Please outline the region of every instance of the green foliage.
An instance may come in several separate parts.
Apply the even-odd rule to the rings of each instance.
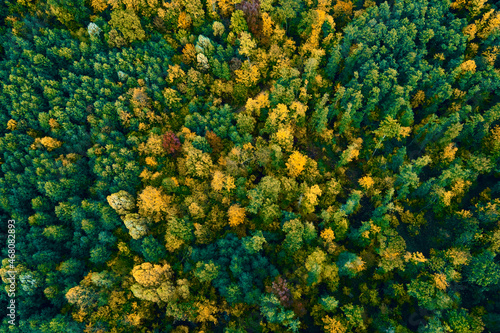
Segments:
[[[259,230],[251,237],[246,237],[243,241],[243,247],[251,254],[253,254],[258,252],[263,249],[262,248],[263,244],[266,243],[266,239],[263,235],[261,230]]]
[[[194,248],[191,257],[193,262],[197,262],[196,267],[195,276],[208,280],[208,276],[213,277],[212,285],[217,288],[222,295],[227,298],[230,303],[238,303],[243,301],[249,304],[258,304],[260,296],[264,288],[263,281],[268,277],[273,277],[279,275],[274,265],[270,264],[267,258],[256,252],[250,253],[245,246],[245,240],[239,240],[235,235],[230,233],[224,239],[220,239],[215,243],[203,248]],[[206,269],[217,272],[218,274],[212,273],[208,273]]]
[[[275,324],[280,324],[285,326],[292,332],[298,332],[299,327],[300,323],[299,319],[295,318],[295,314],[290,310],[285,310],[283,306],[280,303],[277,297],[273,294],[263,294],[260,301],[261,303],[261,313],[268,322]]]
[[[246,210],[256,215],[260,211],[265,204],[273,204],[278,200],[278,196],[280,192],[280,182],[276,179],[270,176],[265,176],[267,177],[262,178],[257,187],[249,191],[248,195],[250,199],[250,203]]]
[[[469,281],[474,284],[484,287],[493,286],[498,285],[500,277],[500,266],[493,260],[495,256],[494,254],[486,250],[485,252],[473,258],[470,264],[467,268],[467,276]]]
[[[110,257],[111,253],[108,248],[102,245],[98,245],[93,248],[90,252],[90,258],[89,260],[93,263],[98,264],[102,264],[106,262]]]
[[[364,310],[363,307],[354,305],[352,304],[349,304],[342,306],[342,310],[348,320],[349,325],[353,327],[358,327],[362,329],[366,327],[364,324],[363,318],[363,314]]]
[[[165,247],[152,236],[151,235],[146,237],[142,240],[142,247],[141,251],[144,258],[149,262],[157,263],[161,259],[165,257],[166,253]]]
[[[7,245],[15,241],[16,255],[5,245],[0,276],[7,287],[12,269],[18,278],[16,299],[22,298],[15,327],[3,320],[4,331],[20,332],[245,331],[282,332],[314,331],[351,332],[498,332],[500,217],[499,154],[500,127],[499,8],[491,1],[396,0],[392,1],[186,0],[69,1],[56,0],[0,2],[0,219],[17,221],[2,233]],[[8,303],[9,293],[1,293],[0,298]]]
[[[288,221],[284,222],[282,229],[286,234],[286,237],[283,243],[283,247],[288,255],[292,255],[292,254],[297,252],[302,247],[304,232],[304,224],[298,219],[293,219]]]
[[[339,303],[333,296],[328,296],[321,298],[320,303],[326,311],[333,312],[337,307]]]
[[[218,275],[219,267],[211,260],[207,263],[199,262],[198,261],[196,265],[196,269],[194,272],[195,277],[199,279],[202,282],[210,282],[215,279]]]
[[[240,10],[235,10],[237,11],[234,11],[231,17],[231,26],[230,26],[233,31],[238,34],[244,31],[248,31],[248,27],[245,18],[244,12]]]

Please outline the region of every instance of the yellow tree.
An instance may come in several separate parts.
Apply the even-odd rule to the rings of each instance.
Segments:
[[[213,164],[211,159],[210,154],[204,152],[194,147],[190,144],[184,144],[184,151],[186,156],[185,163],[186,170],[189,175],[200,178],[209,178]]]
[[[17,123],[14,119],[10,119],[7,123],[7,129],[11,131],[14,131],[17,127]]]
[[[305,186],[307,187],[306,188],[303,194],[300,199],[300,204],[301,208],[305,214],[309,214],[313,212],[314,212],[315,207],[318,203],[319,202],[318,197],[321,196],[322,192],[318,185],[317,184],[310,187]]]
[[[161,190],[157,188],[151,186],[147,186],[138,196],[138,201],[139,213],[144,216],[150,217],[156,222],[158,222],[168,210],[168,207],[171,201],[171,197],[163,194]]]
[[[141,155],[152,156],[160,156],[164,154],[165,150],[163,147],[162,137],[160,135],[152,134],[151,134],[146,142],[139,144],[138,149],[138,150]]]
[[[62,142],[50,137],[44,137],[40,139],[40,143],[48,150],[46,151],[51,151],[58,148],[62,146]]]
[[[196,302],[195,305],[197,307],[198,315],[195,320],[195,321],[200,323],[204,323],[209,321],[215,324],[217,323],[217,319],[215,316],[219,311],[219,310],[214,300],[211,301],[207,299],[204,299],[204,300]]]
[[[287,151],[291,151],[293,148],[293,134],[289,127],[281,127],[278,131],[272,134],[271,137],[271,142],[277,144]]]
[[[186,44],[182,51],[183,55],[183,62],[188,65],[195,61],[196,59],[197,54],[194,45],[191,43],[187,43],[189,44]]]
[[[212,187],[216,192],[220,192],[223,190],[225,183],[225,176],[221,171],[217,170],[216,170],[213,175],[213,178],[211,183]]]
[[[479,28],[479,32],[477,35],[482,39],[486,39],[497,30],[500,26],[500,11],[496,11],[491,9],[482,16],[481,20],[476,20],[476,24]]]
[[[232,227],[238,226],[244,222],[245,218],[246,211],[244,207],[240,207],[238,204],[234,204],[229,208],[228,213],[229,221],[229,225]]]
[[[186,299],[190,296],[188,280],[182,279],[178,279],[176,282],[177,286],[174,285],[173,272],[169,264],[159,265],[153,265],[150,263],[144,263],[134,267],[132,271],[132,275],[137,283],[136,283],[131,286],[131,290],[136,298],[145,300],[157,303],[161,302],[174,303],[181,299]]]
[[[91,5],[94,10],[94,13],[100,13],[104,11],[108,6],[108,4],[106,0],[91,0]]]
[[[303,155],[299,152],[295,150],[290,156],[287,163],[286,164],[290,177],[295,178],[304,170],[307,161],[307,157]]]
[[[359,184],[366,190],[370,189],[374,184],[373,178],[368,175],[363,177],[359,180]]]
[[[441,273],[437,273],[433,275],[434,282],[437,288],[441,290],[445,291],[449,284],[448,285],[447,279],[445,274]]]
[[[255,41],[253,40],[251,35],[247,32],[242,32],[240,38],[240,42],[239,53],[244,56],[250,57],[254,50],[257,45]]]
[[[445,147],[443,154],[443,159],[448,162],[452,162],[455,158],[455,155],[458,149],[458,148],[455,147],[454,143],[451,143]]]
[[[159,287],[161,283],[173,276],[173,272],[169,264],[162,265],[154,265],[150,263],[144,263],[134,267],[132,271],[132,275],[136,281],[138,283],[145,287]]]
[[[345,333],[347,330],[340,320],[338,320],[334,317],[325,316],[323,319],[324,327],[325,332],[330,333]]]
[[[258,82],[261,76],[258,67],[250,64],[250,63],[247,59],[243,64],[239,70],[238,68],[235,72],[236,76],[236,82],[243,84],[248,87],[252,87],[256,85]]]
[[[306,55],[307,53],[312,54],[317,54],[317,50],[319,49],[320,35],[322,35],[322,27],[326,20],[333,28],[335,25],[333,17],[327,14],[323,9],[317,9],[313,11],[314,21],[313,19],[312,28],[310,32],[307,36],[307,41],[301,46],[301,50],[300,52],[302,56]]]

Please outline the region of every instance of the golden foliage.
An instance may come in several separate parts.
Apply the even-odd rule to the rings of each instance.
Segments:
[[[147,165],[154,168],[158,166],[158,163],[154,157],[153,157],[147,156],[149,157],[146,157],[145,161],[146,165]]]
[[[353,9],[353,3],[350,1],[344,1],[338,0],[335,5],[333,9],[335,18],[341,16],[345,16],[349,17],[352,15]]]
[[[445,147],[443,154],[443,159],[449,162],[451,162],[455,159],[455,155],[458,149],[458,148],[455,147],[454,143],[451,143]]]
[[[390,248],[385,248],[380,254],[382,258],[389,260],[394,260],[398,258],[401,254],[401,253]]]
[[[220,0],[216,2],[221,12],[222,16],[227,17],[229,17],[234,10],[234,1],[232,0]]]
[[[260,116],[260,111],[262,108],[266,108],[270,106],[270,103],[268,97],[269,97],[268,93],[259,93],[261,94],[257,95],[255,99],[251,98],[248,99],[245,106],[246,112],[251,115],[253,114],[257,116]]]
[[[147,94],[146,95],[145,87],[140,87],[142,88],[132,88],[131,91],[131,99],[130,101],[133,106],[141,109],[150,107],[150,100]]]
[[[325,332],[330,333],[344,333],[348,330],[347,329],[341,322],[334,317],[325,316],[322,320],[324,324],[324,328]]]
[[[324,23],[324,22],[328,20],[331,26],[335,26],[333,18],[329,15],[327,15],[325,11],[321,9],[315,9],[314,12],[314,21],[312,24],[312,31],[308,34],[308,38],[306,42],[302,46],[301,50],[301,54],[304,55],[307,53],[314,54],[315,50],[319,48],[320,36],[322,33],[321,29]],[[337,7],[338,3],[337,2],[336,8],[339,9],[339,7]]]
[[[365,176],[359,180],[360,185],[366,190],[370,189],[374,184],[373,178],[369,176]]]
[[[126,317],[128,323],[133,326],[139,326],[141,323],[142,318],[140,314],[136,313],[129,313],[131,314],[127,314]]]
[[[217,21],[213,23],[212,27],[214,32],[214,36],[222,36],[225,30],[224,24],[220,22]]]
[[[173,331],[172,329],[172,333],[187,333],[189,332],[189,328],[188,326],[180,325],[181,326],[177,326]]]
[[[42,137],[44,138],[40,139],[40,143],[48,150],[46,151],[51,151],[58,148],[62,146],[62,142],[50,137]]]
[[[325,229],[321,232],[320,237],[324,239],[325,241],[330,242],[334,240],[335,238],[334,231],[330,228],[326,228],[328,229]]]
[[[466,4],[466,0],[457,0],[450,4],[450,8],[458,10],[462,9]]]
[[[178,19],[178,27],[185,30],[189,30],[190,26],[191,26],[192,22],[191,16],[184,11],[182,11],[179,16]]]
[[[293,135],[291,131],[288,127],[282,127],[276,132],[271,135],[271,140],[272,142],[277,144],[287,151],[291,151],[293,148],[293,139],[294,139]]]
[[[186,140],[190,140],[196,137],[196,133],[191,132],[191,130],[186,127],[182,127],[181,130],[182,135],[184,136]]]
[[[195,61],[197,54],[194,45],[190,43],[189,43],[187,44],[186,44],[182,51],[183,55],[183,61],[185,64],[189,64]]]
[[[267,38],[270,38],[273,33],[273,27],[274,23],[272,20],[272,19],[268,13],[264,12],[265,13],[262,13],[263,26],[262,31],[263,36]]]
[[[448,287],[448,283],[446,280],[446,276],[442,273],[437,273],[433,275],[434,282],[437,288],[444,291]]]
[[[406,253],[404,256],[405,261],[411,261],[415,263],[422,263],[427,261],[427,260],[421,252],[413,252],[415,253],[406,252]]]
[[[7,129],[12,131],[16,129],[17,127],[17,122],[15,120],[11,119],[7,122]]]
[[[478,37],[484,40],[488,38],[495,30],[500,28],[500,12],[493,9],[491,9],[482,16],[481,20],[476,20],[476,24],[479,28],[479,32],[477,33]]]
[[[201,302],[196,302],[195,305],[197,307],[198,315],[194,321],[199,322],[203,323],[209,321],[215,324],[217,323],[217,319],[214,315],[219,311],[214,301],[210,301],[207,299]]]
[[[224,187],[225,181],[225,176],[221,171],[217,170],[214,173],[213,178],[211,184],[213,189],[218,192],[222,191]]]
[[[341,158],[341,165],[344,165],[358,158],[360,149],[361,149],[361,145],[363,141],[361,138],[356,138],[353,143],[347,147],[347,149],[342,153]]]
[[[225,184],[226,188],[227,191],[231,191],[232,189],[236,188],[236,185],[234,183],[234,178],[230,175],[226,177],[226,180]]]
[[[366,263],[360,258],[362,257],[357,257],[357,259],[351,262],[346,263],[345,266],[347,268],[357,273],[361,272],[362,271],[366,268]],[[385,256],[383,255],[382,255],[383,257]]]
[[[130,250],[128,246],[125,242],[118,242],[117,246],[119,253],[121,253],[126,256],[129,256],[131,254]]]
[[[318,185],[317,184],[311,187],[307,187],[302,199],[301,206],[301,207],[304,211],[305,214],[308,214],[314,212],[315,207],[318,203],[318,197],[321,196],[322,192]]]
[[[239,70],[238,68],[235,72],[236,76],[236,82],[239,83],[243,84],[248,87],[255,86],[258,82],[261,76],[258,67],[254,65],[251,65],[249,61],[248,60],[243,63],[243,64]]]
[[[495,126],[495,127],[490,130],[491,134],[488,141],[492,151],[496,152],[496,151],[500,150],[500,126],[498,125]]]
[[[246,211],[244,207],[240,207],[238,204],[234,204],[229,208],[228,213],[229,221],[229,225],[232,227],[238,226],[244,222],[245,218]]]
[[[100,13],[104,11],[107,8],[108,4],[106,0],[91,0],[91,5],[94,11],[94,13]]]
[[[470,181],[463,181],[462,179],[458,179],[454,184],[451,189],[450,191],[447,191],[443,193],[443,202],[445,206],[450,206],[451,204],[451,199],[455,197],[458,197],[463,194],[466,188],[472,184]]]
[[[168,80],[171,84],[172,83],[178,79],[180,78],[184,78],[186,77],[186,73],[181,69],[181,67],[177,64],[173,66],[171,65],[169,65],[169,69],[167,70],[168,76]]]
[[[421,90],[418,90],[414,96],[412,98],[411,102],[411,106],[412,108],[416,108],[421,105],[424,102],[425,98],[425,92]]]
[[[167,212],[169,203],[170,203],[171,199],[170,197],[162,193],[163,192],[159,189],[151,186],[147,186],[138,196],[138,201],[139,213],[144,216],[148,216],[152,217],[155,222],[159,221],[162,217],[165,212]]]
[[[257,45],[257,43],[252,39],[252,35],[250,33],[246,32],[241,32],[239,39],[240,41],[239,53],[244,56],[250,57],[252,54]]]
[[[297,120],[299,122],[305,118],[308,107],[307,105],[297,101],[293,101],[290,107],[290,108],[293,112],[290,113],[293,115],[291,115],[293,119]]]
[[[195,148],[191,144],[185,145],[184,146],[184,150],[186,154],[185,165],[187,171],[189,175],[200,178],[209,178],[211,170],[213,165],[212,160],[209,154]]]
[[[51,129],[55,129],[60,127],[60,126],[56,119],[52,118],[50,118],[49,121],[49,127],[50,125]]]
[[[307,157],[303,155],[299,152],[298,151],[294,151],[290,156],[287,163],[286,164],[290,177],[294,178],[298,176],[303,171],[307,161]]]
[[[451,248],[446,251],[446,256],[454,266],[458,266],[467,265],[472,257],[470,253],[467,251],[456,248]]]
[[[136,281],[138,283],[144,287],[159,287],[161,283],[169,279],[173,276],[173,272],[169,264],[162,265],[154,265],[148,262],[147,262],[140,265],[136,266],[132,269],[132,275]]]
[[[482,55],[487,62],[492,66],[493,66],[500,53],[500,47],[498,46],[494,46],[492,47],[488,47],[482,54]]]
[[[476,34],[477,30],[477,26],[474,24],[470,24],[464,28],[463,31],[464,35],[468,35],[468,39],[469,41],[473,40]]]
[[[165,239],[166,242],[165,247],[169,252],[174,252],[182,246],[185,242],[181,239],[177,237],[170,234],[166,234]]]
[[[468,60],[464,62],[463,62],[460,66],[461,71],[468,72],[470,72],[475,73],[476,69],[476,64],[474,60]]]

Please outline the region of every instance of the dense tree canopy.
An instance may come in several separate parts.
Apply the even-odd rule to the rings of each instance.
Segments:
[[[500,332],[500,7],[494,0],[333,0],[173,0],[169,2],[153,0],[9,0],[0,3],[0,206],[2,253],[0,275],[6,288],[0,294],[1,307],[9,303],[9,270],[16,272],[16,326],[3,316],[0,332],[20,333],[105,332]],[[15,220],[16,258],[9,261],[8,242],[8,220]]]

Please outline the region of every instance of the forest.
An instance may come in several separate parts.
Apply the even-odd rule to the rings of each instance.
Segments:
[[[200,333],[313,332],[344,333],[463,333],[500,332],[500,3],[494,0],[0,0],[0,278],[0,333]]]

